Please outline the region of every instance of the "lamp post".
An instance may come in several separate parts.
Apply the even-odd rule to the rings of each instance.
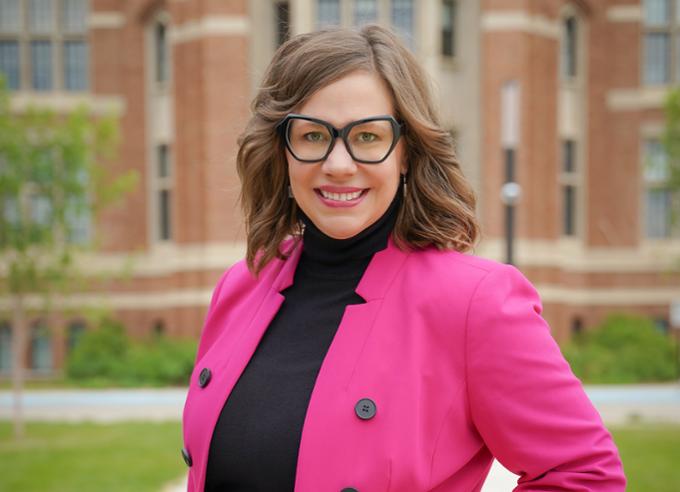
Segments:
[[[502,187],[500,197],[505,209],[506,264],[514,264],[515,208],[521,195],[520,185],[515,180],[516,149],[519,143],[520,117],[519,96],[519,83],[515,80],[511,80],[504,83],[501,89],[501,142],[505,172],[505,182]]]

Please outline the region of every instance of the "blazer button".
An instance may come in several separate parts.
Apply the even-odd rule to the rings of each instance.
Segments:
[[[202,389],[203,388],[208,385],[209,382],[211,378],[211,372],[209,368],[203,368],[200,373],[199,378],[199,385]]]
[[[355,410],[356,414],[360,419],[367,420],[372,418],[375,416],[377,409],[375,404],[372,400],[367,398],[364,398],[359,400],[355,406]]]
[[[181,451],[182,456],[187,466],[190,467],[192,466],[192,460],[191,456],[187,450],[185,449],[187,448],[182,448]]]

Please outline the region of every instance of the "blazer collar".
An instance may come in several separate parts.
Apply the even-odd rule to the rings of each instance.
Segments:
[[[390,234],[386,248],[374,254],[355,291],[367,302],[383,298],[396,274],[406,259],[410,255],[410,251],[403,251],[397,247]],[[273,289],[280,292],[292,285],[296,268],[300,258],[304,243],[299,239],[284,243],[283,250],[288,251],[289,255],[271,284]]]

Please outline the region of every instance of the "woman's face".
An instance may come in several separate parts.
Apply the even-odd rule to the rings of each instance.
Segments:
[[[324,161],[315,163],[300,162],[286,149],[286,155],[291,188],[296,202],[309,219],[325,234],[336,239],[345,239],[354,236],[375,222],[384,214],[394,197],[399,185],[400,173],[406,172],[404,157],[403,139],[399,140],[395,148],[383,162],[376,164],[365,164],[354,161],[348,152],[343,141],[339,138],[330,154]],[[384,81],[372,72],[356,71],[318,90],[300,107],[295,112],[304,115],[324,120],[339,129],[354,121],[373,116],[394,115],[394,106],[390,92]],[[369,133],[356,136],[363,141],[373,138]],[[319,135],[306,134],[305,138],[313,140]]]

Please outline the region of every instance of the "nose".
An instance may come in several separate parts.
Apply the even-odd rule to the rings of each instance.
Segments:
[[[353,174],[356,172],[357,166],[347,149],[342,138],[338,137],[332,150],[326,159],[322,164],[322,168],[325,173],[341,175]]]

